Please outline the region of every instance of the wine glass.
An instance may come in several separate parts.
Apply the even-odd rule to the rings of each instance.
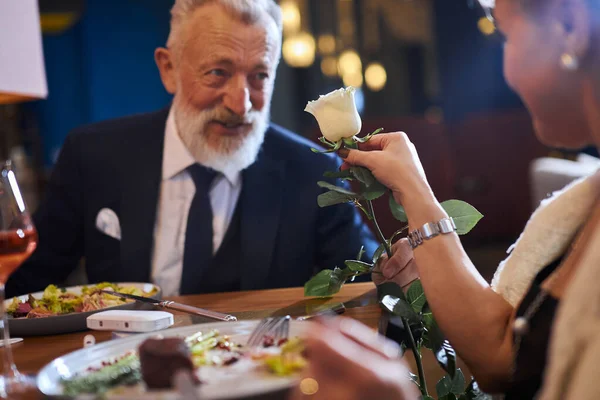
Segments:
[[[0,377],[0,398],[8,398],[11,393],[24,392],[31,389],[34,383],[31,379],[19,372],[14,362],[10,345],[10,339],[5,304],[5,284],[10,276],[35,250],[37,243],[37,233],[29,214],[17,183],[16,177],[10,161],[0,162],[0,309],[2,325],[0,329],[3,338],[4,346],[2,350],[3,356],[3,373]]]

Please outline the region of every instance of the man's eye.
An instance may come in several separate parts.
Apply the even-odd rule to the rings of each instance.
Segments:
[[[263,80],[267,80],[269,78],[269,74],[268,73],[260,72],[262,73],[258,73],[256,76],[257,79],[262,81]]]
[[[226,71],[222,69],[214,69],[209,71],[209,74],[212,75],[219,77],[223,77],[226,76]]]

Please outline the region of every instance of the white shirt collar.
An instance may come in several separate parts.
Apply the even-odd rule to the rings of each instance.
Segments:
[[[197,162],[190,153],[178,134],[177,127],[175,121],[173,109],[171,107],[166,124],[163,154],[162,177],[163,180],[169,180],[178,174]],[[241,172],[227,172],[222,174],[232,186],[237,185],[241,178]]]

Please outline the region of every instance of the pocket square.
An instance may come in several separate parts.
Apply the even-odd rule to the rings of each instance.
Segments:
[[[108,208],[102,208],[98,214],[96,220],[96,226],[99,231],[105,234],[118,240],[121,240],[121,229],[119,219],[116,213],[112,210]]]

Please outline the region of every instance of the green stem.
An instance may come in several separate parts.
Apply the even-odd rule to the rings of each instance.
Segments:
[[[428,395],[427,386],[421,356],[415,341],[407,318],[401,318],[403,324],[409,335],[409,344],[414,356],[418,371],[420,385],[422,394],[426,396]],[[392,252],[388,242],[382,232],[377,221],[374,210],[373,205],[371,200],[367,200],[367,205],[368,211],[375,227],[377,236],[379,240],[384,246],[388,259],[392,257]]]
[[[413,353],[417,367],[419,378],[419,382],[422,394],[427,397],[428,395],[427,385],[420,352],[417,346],[409,324],[408,319],[402,318],[404,326],[408,333],[410,347]]]
[[[371,219],[373,222],[376,229],[376,234],[379,240],[384,246],[388,259],[392,257],[392,252],[388,242],[382,232],[377,221],[374,210],[373,205],[371,200],[367,200],[367,206]]]

